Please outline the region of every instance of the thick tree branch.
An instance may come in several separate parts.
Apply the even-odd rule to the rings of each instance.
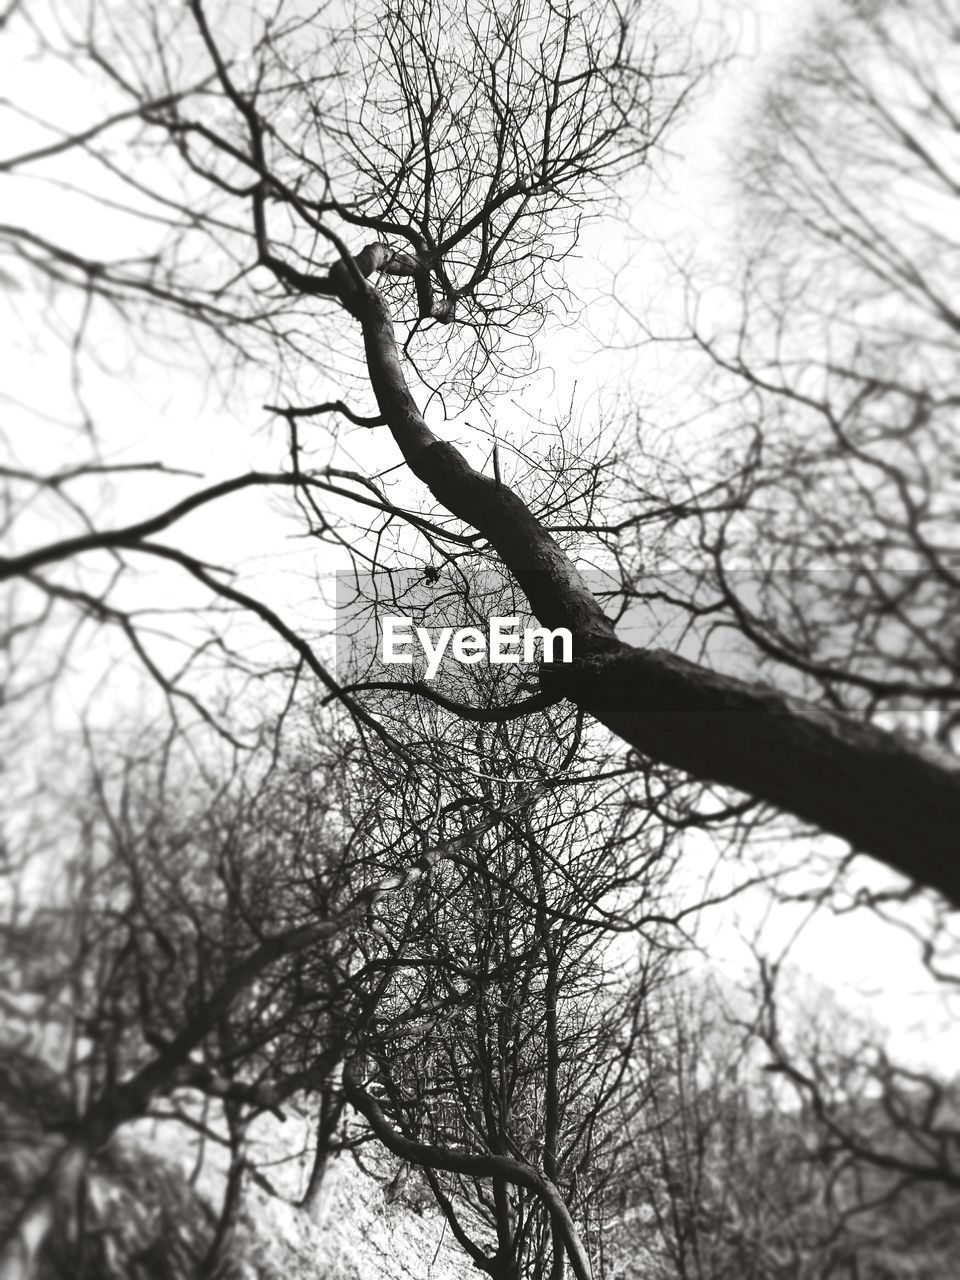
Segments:
[[[363,1089],[359,1078],[356,1059],[352,1058],[345,1063],[343,1076],[345,1096],[352,1106],[367,1120],[376,1136],[390,1151],[413,1164],[472,1178],[501,1180],[528,1189],[542,1201],[563,1244],[577,1280],[592,1280],[590,1261],[569,1211],[555,1185],[532,1166],[506,1156],[469,1154],[453,1148],[442,1148],[407,1138],[392,1126],[376,1100]]]
[[[574,665],[555,664],[543,675],[548,692],[561,693],[649,757],[684,770],[702,780],[726,784],[812,824],[885,863],[908,879],[936,889],[960,906],[960,763],[873,726],[845,718],[765,686],[726,676],[663,651],[640,651],[622,643],[574,564],[517,494],[474,470],[457,448],[438,438],[425,421],[407,385],[387,303],[372,284],[361,290],[340,284],[340,300],[362,325],[369,376],[380,408],[407,463],[441,505],[487,538],[528,598],[536,618],[548,627],[568,626],[574,638]],[[371,271],[390,251],[375,245],[358,256]]]

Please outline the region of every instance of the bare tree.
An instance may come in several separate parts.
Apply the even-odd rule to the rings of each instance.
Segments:
[[[369,1027],[357,1040],[361,1056],[349,1071],[347,1097],[370,1119],[377,1137],[420,1169],[456,1238],[480,1271],[495,1277],[559,1276],[567,1253],[577,1269],[569,1229],[557,1216],[558,1203],[568,1212],[595,1266],[600,1256],[596,1205],[617,1140],[612,1114],[633,1043],[645,1018],[646,1000],[675,941],[665,887],[678,854],[641,806],[624,807],[619,778],[599,783],[590,808],[564,777],[560,743],[549,749],[547,727],[529,719],[476,732],[475,769],[492,810],[504,808],[523,774],[540,797],[432,872],[416,909],[416,934],[391,970]],[[648,939],[630,1001],[609,969],[610,937],[628,932]],[[456,1168],[442,1162],[452,1151],[475,1158]],[[511,1162],[512,1172],[500,1177],[490,1158]],[[384,917],[379,928],[395,931],[403,920]],[[456,828],[465,821],[459,804],[448,816]],[[545,1179],[551,1194],[528,1180],[533,1173]]]
[[[211,687],[210,670],[302,700],[305,672],[352,717],[340,764],[368,787],[338,798],[336,882],[308,877],[289,847],[274,860],[265,825],[251,827],[262,862],[222,876],[213,849],[158,810],[165,861],[151,860],[150,829],[130,830],[109,795],[100,806],[117,853],[105,896],[79,894],[95,920],[91,1087],[46,1172],[10,1223],[11,1251],[37,1255],[58,1204],[118,1127],[184,1084],[228,1102],[239,1173],[245,1109],[301,1088],[325,1090],[324,1139],[347,1098],[392,1153],[427,1170],[440,1203],[452,1184],[487,1211],[498,1243],[490,1255],[463,1231],[477,1265],[508,1275],[552,1235],[554,1273],[591,1274],[564,1124],[597,1156],[610,1136],[598,1107],[562,1109],[555,1036],[514,1049],[529,1027],[531,992],[547,1010],[569,980],[572,1026],[581,996],[563,962],[593,929],[635,927],[628,910],[676,828],[739,822],[760,804],[843,840],[956,905],[960,774],[950,750],[956,709],[955,568],[948,521],[956,316],[934,273],[955,243],[940,221],[893,232],[881,173],[895,143],[907,178],[956,203],[954,164],[928,130],[956,137],[951,87],[929,63],[930,39],[956,44],[949,17],[939,5],[856,6],[792,67],[747,167],[753,220],[771,239],[742,287],[748,314],[730,349],[700,329],[697,341],[747,396],[749,429],[718,462],[683,466],[676,491],[647,482],[627,497],[620,458],[564,437],[552,455],[533,444],[503,448],[492,423],[482,469],[440,434],[437,418],[477,412],[534,363],[541,326],[568,304],[563,275],[585,217],[610,210],[616,182],[648,161],[691,80],[663,57],[640,6],[607,4],[377,6],[330,10],[294,4],[216,12],[197,0],[175,10],[91,4],[66,16],[16,7],[2,20],[51,64],[92,77],[103,113],[83,128],[50,129],[0,166],[5,177],[39,174],[65,200],[81,199],[70,164],[103,217],[136,228],[133,247],[102,256],[72,244],[64,226],[3,224],[4,282],[39,283],[62,330],[77,430],[65,466],[26,446],[4,469],[5,688],[12,752],[90,629],[122,639],[178,717],[200,718],[234,749],[262,738],[255,716],[239,727]],[[318,630],[179,539],[187,520],[259,490],[290,495],[299,531],[348,560],[377,617],[399,606],[405,571],[483,616],[479,569],[504,574],[545,628],[570,628],[574,661],[452,686],[333,674]],[[161,465],[107,459],[86,387],[114,324],[148,349],[208,360],[211,380],[267,369],[269,412],[282,433],[273,464],[202,485]],[[592,781],[601,800],[611,771],[588,715],[633,748],[624,767],[636,780],[595,864],[548,894],[549,844],[525,825],[542,798]],[[699,657],[624,643],[610,614],[644,593],[688,612]],[[645,582],[637,531],[694,529],[697,589]],[[404,1031],[421,1003],[448,1002],[457,1050],[489,1026],[476,1087],[436,1040]],[[180,487],[164,509],[112,521],[99,506],[106,486],[157,473]],[[504,1119],[490,1076],[525,1089],[543,1066],[551,1095],[540,1131],[528,1105]],[[143,603],[142,565],[172,573],[179,614],[164,635]],[[482,990],[459,988],[448,936],[456,904]],[[844,148],[849,113],[875,124],[868,182]],[[726,670],[711,642],[733,630],[768,684]],[[468,917],[477,901],[501,905],[522,952]],[[252,617],[279,642],[263,660],[225,624]],[[894,64],[906,112],[889,111],[873,77]],[[417,1107],[405,1091],[420,1076],[438,1085],[443,1106]],[[165,962],[168,929],[192,962],[180,985]],[[532,766],[493,748],[516,721]],[[838,260],[850,267],[841,307],[820,278]],[[766,568],[741,590],[732,566],[762,549]],[[305,1011],[299,997],[314,977],[336,994]],[[221,896],[198,930],[196,896],[213,882]],[[773,359],[755,347],[749,313],[759,306],[761,338],[773,331]],[[828,308],[828,342],[796,361]],[[586,1037],[603,1062],[613,1034],[605,1023]],[[525,997],[512,1009],[490,993],[501,980]],[[446,1123],[450,1098],[483,1123]],[[796,583],[829,557],[833,578]],[[371,1069],[386,1080],[384,1098],[367,1087]],[[256,799],[282,828],[283,805]],[[577,566],[596,558],[599,587]],[[358,461],[338,439],[353,427]]]
[[[5,870],[4,938],[7,961],[4,1039],[8,1059],[23,1074],[35,1069],[51,1082],[51,1093],[38,1098],[37,1130],[27,1133],[29,1177],[12,1180],[4,1217],[0,1265],[9,1276],[31,1275],[54,1227],[80,1250],[73,1223],[89,1172],[122,1126],[148,1115],[173,1119],[231,1151],[224,1206],[205,1264],[212,1274],[228,1244],[249,1162],[244,1150],[244,1131],[256,1116],[323,1093],[375,1008],[382,984],[367,982],[357,947],[373,904],[417,881],[442,850],[421,847],[394,875],[376,877],[361,852],[369,831],[345,823],[340,798],[344,774],[330,758],[306,773],[275,755],[234,760],[232,770],[191,779],[181,742],[169,735],[156,749],[124,752],[108,747],[89,769],[90,801],[68,800],[60,811],[62,838],[53,850],[13,845]],[[213,1105],[212,1115],[197,1109],[198,1097]],[[403,946],[402,929],[393,946],[394,963]],[[219,1107],[225,1127],[212,1121]]]
[[[83,151],[108,164],[103,141],[118,121],[136,149],[160,146],[182,173],[185,194],[162,198],[168,245],[140,260],[116,265],[82,259],[23,228],[7,228],[7,242],[34,271],[79,284],[90,300],[175,308],[193,323],[219,330],[300,345],[300,317],[324,310],[343,316],[332,339],[360,358],[377,409],[351,409],[341,395],[307,407],[293,394],[281,412],[290,425],[342,409],[353,423],[385,424],[409,470],[432,494],[440,512],[412,518],[412,527],[446,553],[486,542],[524,592],[541,623],[573,631],[576,660],[541,676],[546,696],[569,699],[645,754],[702,778],[733,786],[840,837],[956,900],[953,851],[959,787],[951,760],[863,718],[657,651],[627,647],[547,521],[496,475],[482,474],[427,424],[410,386],[418,369],[423,387],[463,396],[487,373],[502,370],[510,347],[527,340],[555,291],[552,269],[572,242],[579,216],[623,167],[642,161],[679,97],[625,9],[550,5],[541,29],[531,11],[476,6],[411,20],[397,9],[355,15],[342,37],[324,31],[322,14],[281,12],[256,28],[249,43],[236,26],[228,35],[198,2],[146,35],[149,54],[106,12],[69,45],[69,55],[105,62],[125,106],[94,127],[5,161],[9,173],[67,151]],[[7,558],[4,575],[28,578],[49,597],[65,590],[48,579],[52,566],[101,550],[175,563],[203,588],[266,621],[333,688],[305,638],[270,610],[186,553],[154,538],[184,512],[179,506],[147,522],[82,532]],[[303,475],[297,444],[288,473],[236,478],[231,487],[268,483],[295,487],[307,501],[345,486],[336,475]],[[363,499],[391,521],[405,514],[369,489]],[[73,591],[72,602],[114,620],[104,600]],[[180,284],[201,245],[207,258],[186,289]],[[361,494],[372,477],[358,475],[346,487]],[[218,496],[209,490],[188,500],[191,506]]]
[[[878,1091],[883,1072],[870,1076],[869,1033],[823,989],[789,1001],[790,1042],[798,1056],[813,1056],[820,1081],[831,1079],[830,1104],[798,1067],[784,1062],[784,1045],[770,1035],[775,1018],[769,982],[763,1020],[744,1019],[745,992],[676,988],[669,1016],[638,1047],[648,1088],[649,1104],[630,1124],[635,1159],[622,1171],[620,1220],[612,1227],[613,1247],[649,1259],[652,1272],[705,1280],[736,1275],[759,1280],[804,1280],[808,1277],[939,1276],[955,1265],[958,1250],[953,1189],[955,1086],[930,1077],[889,1074]],[[788,1077],[798,1085],[797,1094],[782,1086]]]

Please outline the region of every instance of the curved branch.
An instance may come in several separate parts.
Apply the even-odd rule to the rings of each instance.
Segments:
[[[547,627],[567,626],[573,637],[574,663],[555,665],[541,676],[548,691],[566,697],[652,759],[684,770],[699,779],[728,785],[849,842],[855,850],[876,857],[908,879],[933,888],[960,907],[960,762],[944,753],[917,746],[874,725],[847,718],[761,684],[722,674],[664,651],[635,649],[617,639],[613,626],[572,561],[522,499],[505,485],[477,472],[454,446],[438,438],[426,423],[406,383],[389,309],[383,296],[371,284],[340,297],[362,326],[369,375],[376,398],[409,468],[447,510],[485,536],[526,595],[536,617]]]
[[[530,1165],[507,1156],[470,1154],[453,1148],[442,1148],[407,1138],[392,1126],[376,1100],[363,1089],[358,1076],[357,1057],[346,1060],[343,1073],[344,1093],[349,1103],[367,1120],[376,1136],[390,1151],[412,1164],[472,1178],[486,1179],[495,1178],[526,1188],[539,1198],[548,1212],[569,1259],[576,1280],[592,1280],[590,1261],[569,1211],[555,1184]]]
[[[298,408],[290,406],[283,407],[266,404],[262,406],[265,411],[274,413],[289,420],[317,416],[333,412],[339,413],[357,426],[369,428],[385,425],[387,421],[383,415],[369,416],[362,416],[352,410],[341,399]]]
[[[367,681],[341,687],[341,695],[370,691],[401,692],[424,698],[464,719],[478,723],[505,723],[551,707],[562,700],[561,696],[540,693],[507,706],[482,708],[463,703],[448,697],[424,682],[418,681],[407,682]]]

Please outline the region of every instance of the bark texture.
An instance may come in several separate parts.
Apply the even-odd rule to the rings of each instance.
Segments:
[[[956,905],[960,900],[960,761],[906,741],[895,734],[841,716],[764,685],[722,675],[662,650],[641,651],[625,646],[621,652],[584,658],[569,668],[551,668],[546,679],[642,753],[704,779],[730,785],[848,842],[854,849],[881,860],[908,879],[936,889]]]

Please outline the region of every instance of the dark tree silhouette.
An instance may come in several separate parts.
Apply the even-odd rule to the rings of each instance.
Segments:
[[[180,192],[144,191],[140,176],[125,176],[170,228],[160,251],[115,264],[90,261],[24,227],[5,226],[4,240],[31,269],[116,310],[170,308],[242,347],[309,352],[314,315],[340,315],[325,339],[359,360],[377,408],[361,413],[343,399],[279,409],[291,426],[333,412],[389,433],[402,460],[438,505],[433,514],[410,517],[413,528],[446,555],[487,546],[521,588],[541,623],[572,630],[575,661],[541,674],[544,696],[569,699],[647,756],[705,780],[729,785],[818,827],[956,901],[960,896],[955,855],[960,783],[953,759],[861,715],[623,641],[551,524],[497,473],[481,474],[422,415],[411,381],[467,402],[515,359],[557,297],[556,275],[580,222],[620,171],[643,162],[681,96],[642,38],[641,16],[623,8],[550,4],[540,24],[532,10],[474,6],[409,16],[400,6],[356,15],[340,33],[326,31],[324,13],[279,14],[257,25],[250,42],[195,3],[144,28],[145,46],[127,39],[128,23],[102,15],[69,49],[70,58],[94,57],[125,104],[99,124],[3,162],[8,174],[80,150],[117,169],[105,140],[117,129],[139,153],[157,148],[179,172]],[[330,689],[336,688],[299,630],[194,557],[156,539],[188,511],[243,486],[266,484],[295,488],[309,507],[327,492],[359,491],[389,520],[403,517],[363,475],[304,474],[295,443],[290,472],[238,477],[148,520],[117,529],[93,529],[6,557],[2,573],[122,627],[136,645],[135,623],[103,599],[50,578],[51,568],[97,551],[173,562],[222,601],[252,611],[282,636]],[[65,492],[64,478],[34,475],[31,482]],[[930,302],[949,326],[949,302]]]
[[[609,773],[591,717],[631,748],[625,767],[646,793],[625,803],[662,824],[660,858],[673,828],[735,822],[762,805],[877,858],[911,882],[960,905],[955,540],[949,523],[956,456],[956,311],[938,273],[956,258],[956,89],[929,53],[956,60],[956,25],[939,3],[852,5],[815,34],[785,71],[742,166],[750,228],[766,239],[740,279],[744,316],[731,344],[695,325],[692,337],[750,412],[731,427],[727,397],[715,408],[728,451],[689,460],[676,448],[655,477],[574,438],[567,422],[555,450],[502,445],[489,426],[490,462],[481,468],[442,434],[453,416],[486,412],[494,394],[535,366],[542,327],[576,301],[563,278],[586,218],[612,210],[617,184],[646,165],[694,79],[670,50],[664,55],[642,5],[599,3],[326,6],[164,7],[148,1],[58,14],[11,5],[1,23],[49,64],[90,79],[103,111],[77,128],[28,123],[35,140],[0,161],[4,181],[37,176],[58,198],[0,226],[5,290],[38,283],[65,349],[78,424],[67,463],[48,466],[47,448],[19,444],[3,476],[7,755],[16,760],[40,706],[90,634],[120,636],[178,716],[210,725],[230,747],[246,742],[208,675],[285,684],[283,696],[304,703],[307,677],[352,720],[338,764],[373,787],[376,811],[354,800],[359,850],[338,830],[335,885],[310,881],[321,900],[269,898],[279,915],[260,918],[265,876],[298,865],[253,830],[264,863],[233,882],[191,962],[190,990],[170,979],[161,932],[185,939],[207,853],[191,832],[159,866],[117,825],[115,873],[130,919],[93,895],[107,978],[95,986],[93,1088],[39,1183],[13,1214],[6,1265],[37,1256],[58,1206],[117,1128],[183,1085],[225,1101],[239,1152],[253,1070],[265,1065],[274,1097],[313,1084],[356,1106],[389,1151],[428,1170],[434,1189],[494,1187],[492,1274],[507,1274],[521,1255],[509,1197],[532,1207],[526,1220],[582,1278],[591,1273],[570,1172],[560,1157],[557,1086],[534,1140],[489,1110],[482,1124],[447,1126],[442,1109],[411,1117],[401,1068],[378,1099],[367,1074],[409,1015],[409,945],[432,923],[427,969],[463,1040],[486,1018],[496,1024],[483,1070],[509,1066],[510,1017],[449,983],[441,892],[504,902],[533,958],[509,974],[522,989],[559,975],[557,898],[580,927],[620,894],[611,928],[630,922],[622,901],[648,883],[614,838],[592,876],[544,903],[548,858],[524,825],[545,793],[570,782],[572,760]],[[357,596],[377,617],[400,608],[405,573],[483,615],[482,574],[500,575],[545,628],[570,628],[574,661],[451,685],[334,675],[312,625],[181,540],[188,522],[259,491],[288,496],[300,531],[350,564]],[[281,435],[273,464],[195,487],[196,477],[107,457],[84,380],[108,360],[118,330],[128,348],[207,362],[211,383],[268,370],[268,414]],[[612,615],[639,595],[687,612],[700,657],[625,642]],[[113,522],[98,504],[107,487],[158,473],[178,489],[165,508]],[[189,625],[175,654],[143,597],[143,566],[172,572]],[[101,256],[72,241],[67,206],[85,199],[130,238]],[[638,533],[660,528],[672,553],[695,552],[693,584],[660,581],[640,554]],[[306,974],[344,977],[330,957],[343,944],[361,952],[328,1008],[292,1013]],[[517,721],[538,740],[533,766],[467,743],[472,726],[494,733]],[[714,636],[732,631],[746,644],[755,679],[732,673],[715,655]],[[224,615],[251,617],[279,643],[263,658],[227,628]],[[492,930],[474,929],[475,971],[501,973]],[[441,1091],[473,1105],[450,1059]],[[763,566],[743,587],[734,566],[752,558]],[[330,1060],[310,1060],[313,1032],[329,1042]],[[419,1067],[420,1041],[408,1045],[407,1076]],[[376,917],[382,900],[397,908],[388,928]],[[937,213],[918,219],[918,189]],[[386,996],[387,1028],[371,1021]]]

